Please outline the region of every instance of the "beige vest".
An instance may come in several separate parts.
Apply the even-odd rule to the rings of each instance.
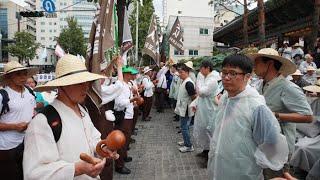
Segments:
[[[194,112],[189,108],[190,103],[191,105],[192,100],[190,96],[189,96],[185,86],[187,82],[191,82],[194,86],[194,82],[190,79],[192,78],[189,77],[183,81],[179,88],[178,94],[176,107],[175,109],[175,113],[180,116],[183,117],[187,116],[186,115],[186,111],[188,110],[188,116],[190,117],[194,116]]]

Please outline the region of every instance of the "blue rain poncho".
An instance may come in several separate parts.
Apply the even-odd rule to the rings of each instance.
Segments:
[[[214,112],[216,108],[216,106],[214,102],[214,99],[218,85],[216,78],[213,73],[208,74],[206,78],[200,73],[199,72],[197,79],[197,84],[196,82],[198,96],[195,103],[196,108],[194,126],[193,134],[196,145],[204,150],[209,150],[210,138],[208,128],[209,124],[213,124],[213,122],[209,122],[209,121],[213,121],[212,115]]]
[[[231,179],[244,180],[254,180],[263,179],[262,168],[270,168],[274,170],[279,170],[287,160],[288,152],[288,147],[284,136],[280,132],[279,123],[266,105],[264,99],[254,88],[247,86],[245,90],[236,96],[228,98],[227,92],[221,98],[221,102],[218,107],[215,120],[216,124],[212,139],[211,138],[208,166],[209,180],[227,180]]]

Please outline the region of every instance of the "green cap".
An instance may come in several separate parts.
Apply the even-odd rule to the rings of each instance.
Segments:
[[[140,72],[138,70],[132,67],[130,67],[131,69],[131,74],[134,75],[138,74]]]
[[[125,73],[131,73],[131,68],[129,66],[125,66],[123,67],[122,68],[122,72]]]

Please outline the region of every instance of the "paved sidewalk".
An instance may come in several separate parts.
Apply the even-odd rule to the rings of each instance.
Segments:
[[[132,180],[203,180],[207,179],[207,173],[206,169],[200,167],[203,160],[195,156],[197,152],[187,153],[179,153],[177,142],[182,139],[182,135],[177,133],[178,129],[175,128],[180,124],[172,120],[174,115],[171,110],[166,110],[165,113],[159,113],[155,112],[155,109],[152,109],[152,120],[148,122],[142,122],[139,118],[137,126],[138,130],[138,136],[131,136],[136,139],[136,143],[130,145],[129,156],[133,157],[133,161],[125,164],[132,171],[130,175],[121,175],[115,172],[114,175],[114,180],[125,180],[123,179]]]

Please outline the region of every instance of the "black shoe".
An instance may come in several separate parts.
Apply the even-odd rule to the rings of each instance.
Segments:
[[[125,167],[121,167],[123,168],[115,168],[115,171],[121,174],[130,174],[131,172],[131,170]]]
[[[135,131],[138,131],[138,128],[134,128]]]
[[[181,130],[180,130],[176,133],[179,134],[181,133]]]
[[[124,158],[124,161],[127,162],[131,162],[132,161],[132,157],[127,156],[127,157]]]
[[[176,126],[176,129],[179,129],[180,127],[181,126]]]

